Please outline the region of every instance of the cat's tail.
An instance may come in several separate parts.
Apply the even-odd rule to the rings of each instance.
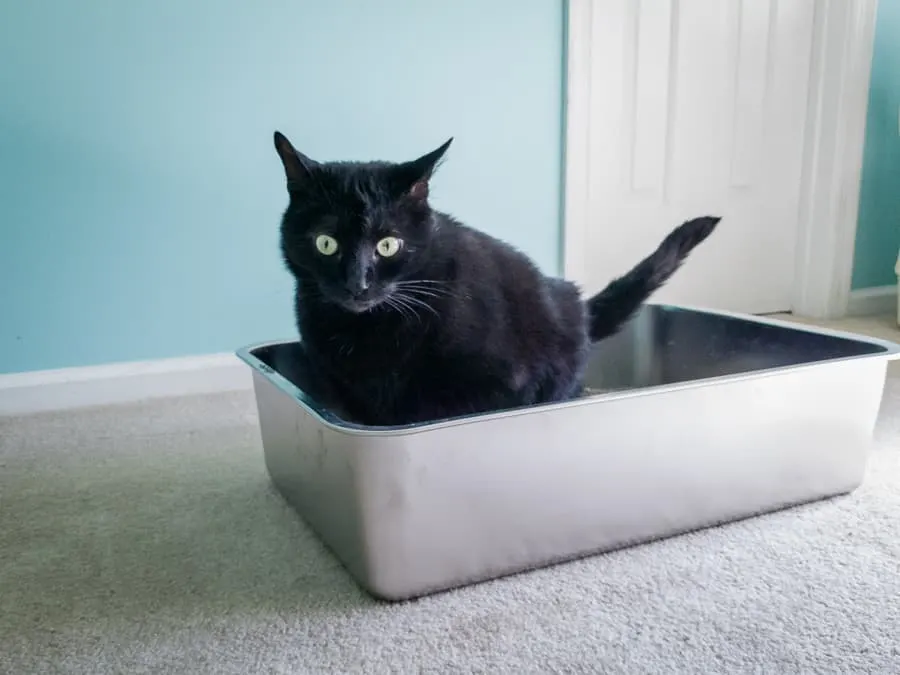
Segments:
[[[719,217],[706,216],[688,220],[668,234],[656,250],[623,276],[614,280],[605,288],[587,301],[590,323],[590,339],[595,342],[604,339],[619,330],[654,292],[665,284],[681,265],[691,251],[711,234],[720,221]]]

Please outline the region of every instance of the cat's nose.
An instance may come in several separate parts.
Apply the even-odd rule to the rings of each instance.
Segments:
[[[359,296],[364,294],[368,290],[370,285],[368,280],[364,279],[350,279],[345,284],[346,289],[352,296]]]
[[[345,282],[345,288],[352,296],[361,296],[369,289],[372,273],[371,269],[363,265],[357,265],[348,270]]]

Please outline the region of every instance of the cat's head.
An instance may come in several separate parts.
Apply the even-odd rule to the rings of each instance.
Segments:
[[[395,292],[397,283],[420,268],[433,234],[433,217],[428,201],[429,183],[437,164],[451,143],[452,138],[438,148],[414,160],[401,163],[375,162],[317,162],[297,151],[285,136],[275,131],[274,143],[285,170],[290,201],[282,220],[281,245],[286,264],[294,274],[315,281],[323,299],[351,312],[365,312],[381,304]]]

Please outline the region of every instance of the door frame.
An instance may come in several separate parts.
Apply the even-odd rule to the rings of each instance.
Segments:
[[[843,317],[847,313],[854,255],[871,67],[878,0],[815,0],[809,94],[805,119],[796,260],[790,311],[801,316],[823,319]],[[566,57],[562,258],[563,275],[577,283],[584,283],[588,252],[586,245],[588,224],[594,220],[590,211],[590,134],[591,130],[592,8],[596,0],[565,0]],[[680,0],[671,0],[675,13]]]

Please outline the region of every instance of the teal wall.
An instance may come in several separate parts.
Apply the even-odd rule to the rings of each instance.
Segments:
[[[857,289],[895,284],[897,280],[894,269],[900,244],[900,129],[898,117],[900,113],[900,0],[880,0],[878,11],[871,78],[866,137],[852,283],[852,288]]]
[[[456,139],[434,185],[434,201],[472,224],[516,243],[549,271],[558,271],[559,249],[564,31],[562,0],[269,0],[263,3],[187,0],[38,0],[4,3],[0,35],[0,373],[229,351],[250,342],[292,336],[291,283],[277,255],[277,221],[286,202],[282,171],[270,137],[279,128],[304,152],[319,159],[358,158],[408,159],[434,148],[452,134]]]

